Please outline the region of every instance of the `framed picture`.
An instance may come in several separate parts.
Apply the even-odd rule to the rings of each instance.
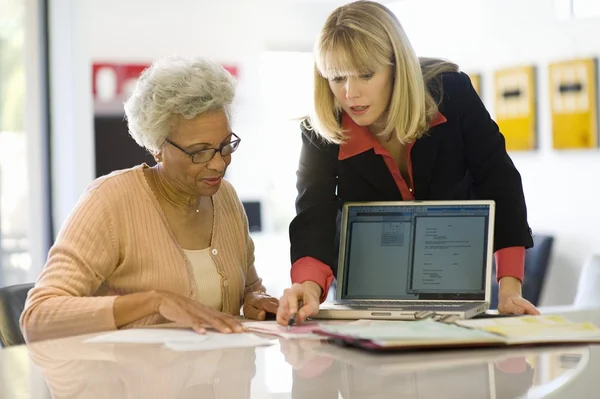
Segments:
[[[481,74],[475,73],[467,73],[470,79],[473,86],[480,98],[482,98],[481,78]]]
[[[592,58],[558,62],[550,64],[549,69],[550,97],[553,149],[579,149],[596,148],[598,144],[597,113],[597,86],[596,59]]]
[[[534,150],[537,146],[537,116],[535,91],[535,69],[532,65],[502,69],[495,72],[494,80],[495,92],[496,121],[506,139],[507,151],[525,151]]]

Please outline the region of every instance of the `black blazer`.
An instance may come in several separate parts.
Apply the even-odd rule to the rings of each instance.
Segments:
[[[532,247],[533,241],[527,219],[526,207],[520,175],[507,153],[504,138],[474,89],[467,75],[463,73],[443,73],[428,89],[441,100],[439,111],[447,118],[446,122],[433,127],[421,138],[416,141],[411,151],[414,195],[417,200],[449,200],[490,199],[496,202],[494,250],[516,246]],[[339,145],[325,142],[314,133],[302,128],[302,148],[297,175],[297,215],[290,224],[291,256],[292,263],[305,256],[315,257],[336,270],[337,266],[340,209],[344,202],[357,201],[400,201],[402,196],[382,157],[371,150],[343,160],[338,160]]]

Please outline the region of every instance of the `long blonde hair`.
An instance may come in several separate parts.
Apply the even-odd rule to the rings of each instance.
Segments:
[[[346,136],[339,123],[340,109],[329,86],[328,78],[334,76],[353,75],[375,70],[386,65],[393,66],[393,88],[385,126],[379,135],[388,141],[394,134],[401,143],[408,143],[422,136],[428,129],[430,123],[438,113],[439,95],[434,97],[427,87],[442,72],[459,71],[456,65],[446,61],[428,58],[418,59],[398,19],[387,7],[372,1],[360,0],[337,8],[331,13],[321,31],[315,44],[314,93],[314,111],[307,124],[307,128],[314,130],[325,140],[336,143],[345,142]]]

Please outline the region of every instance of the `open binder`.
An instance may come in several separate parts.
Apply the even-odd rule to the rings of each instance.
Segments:
[[[314,332],[328,338],[335,343],[376,351],[397,350],[420,350],[485,347],[527,346],[557,344],[600,343],[600,329],[590,323],[575,323],[562,316],[522,316],[516,317],[444,321],[439,319],[427,319],[415,321],[375,321],[365,325],[358,324],[332,325],[323,324]]]

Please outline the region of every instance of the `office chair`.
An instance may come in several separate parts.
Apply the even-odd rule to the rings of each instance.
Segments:
[[[19,322],[20,317],[23,311],[28,292],[34,285],[32,282],[26,284],[16,285],[0,288],[0,347],[6,347],[23,344],[25,341],[21,332]]]
[[[533,235],[534,246],[526,250],[525,261],[525,271],[524,282],[522,288],[522,296],[534,305],[538,305],[544,285],[549,263],[554,240],[554,236],[542,235]],[[498,293],[498,284],[496,280],[496,267],[494,263],[492,278],[492,295],[490,309],[497,309],[498,301],[497,295]]]

